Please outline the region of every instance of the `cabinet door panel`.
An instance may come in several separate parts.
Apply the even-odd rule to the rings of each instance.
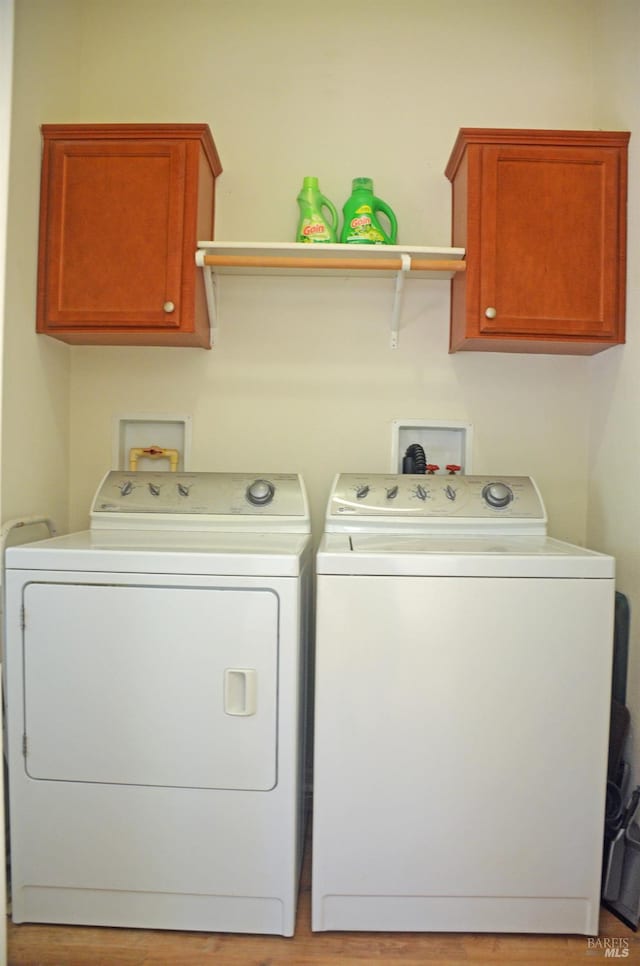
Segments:
[[[630,132],[514,129],[461,128],[446,169],[453,193],[452,243],[466,248],[466,270],[452,279],[450,350],[591,354],[625,342],[627,156]]]
[[[50,266],[59,266],[47,276],[48,319],[51,326],[139,327],[146,325],[174,328],[180,324],[181,251],[183,232],[183,198],[186,152],[184,144],[165,142],[100,143],[60,141],[53,145],[52,194],[48,241]],[[165,312],[164,303],[174,302],[174,312]]]
[[[481,279],[480,332],[490,334],[520,334],[604,338],[615,338],[617,320],[616,277],[618,266],[617,152],[568,149],[499,146],[485,148],[483,165],[482,222],[483,271]],[[495,317],[486,316],[486,308],[495,308]]]

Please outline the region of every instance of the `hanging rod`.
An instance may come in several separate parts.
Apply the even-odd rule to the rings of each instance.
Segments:
[[[350,270],[381,271],[403,271],[403,262],[401,257],[378,258],[354,257],[308,257],[205,254],[199,253],[198,264],[214,267],[220,267],[290,269]],[[462,272],[466,270],[466,262],[462,260],[412,258],[409,271],[448,272]]]

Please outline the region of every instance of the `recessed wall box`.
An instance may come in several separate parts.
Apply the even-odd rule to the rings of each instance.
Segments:
[[[130,454],[132,450],[152,447],[178,451],[177,471],[186,471],[190,469],[191,449],[191,417],[187,416],[144,414],[114,416],[113,424],[112,469],[130,469]],[[136,465],[137,470],[163,471],[172,468],[169,458],[150,458],[138,454]]]
[[[391,473],[401,473],[403,457],[411,444],[418,443],[424,448],[427,464],[438,465],[438,474],[446,474],[448,465],[460,466],[460,473],[468,474],[472,473],[472,425],[464,422],[429,419],[395,419],[392,424]]]

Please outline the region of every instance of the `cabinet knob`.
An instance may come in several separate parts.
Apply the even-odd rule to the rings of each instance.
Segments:
[[[175,309],[175,304],[171,301],[166,301],[163,305],[163,311],[168,314],[173,313]]]
[[[497,311],[496,308],[492,307],[488,307],[485,311],[485,316],[489,319],[495,319],[497,315]]]

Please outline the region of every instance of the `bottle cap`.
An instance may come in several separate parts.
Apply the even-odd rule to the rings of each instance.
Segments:
[[[308,189],[306,188],[317,189],[318,187],[318,177],[307,176],[303,178],[303,188]]]
[[[371,178],[359,177],[361,178],[354,178],[352,182],[352,190],[354,191],[358,189],[365,189],[373,191],[373,182]]]

